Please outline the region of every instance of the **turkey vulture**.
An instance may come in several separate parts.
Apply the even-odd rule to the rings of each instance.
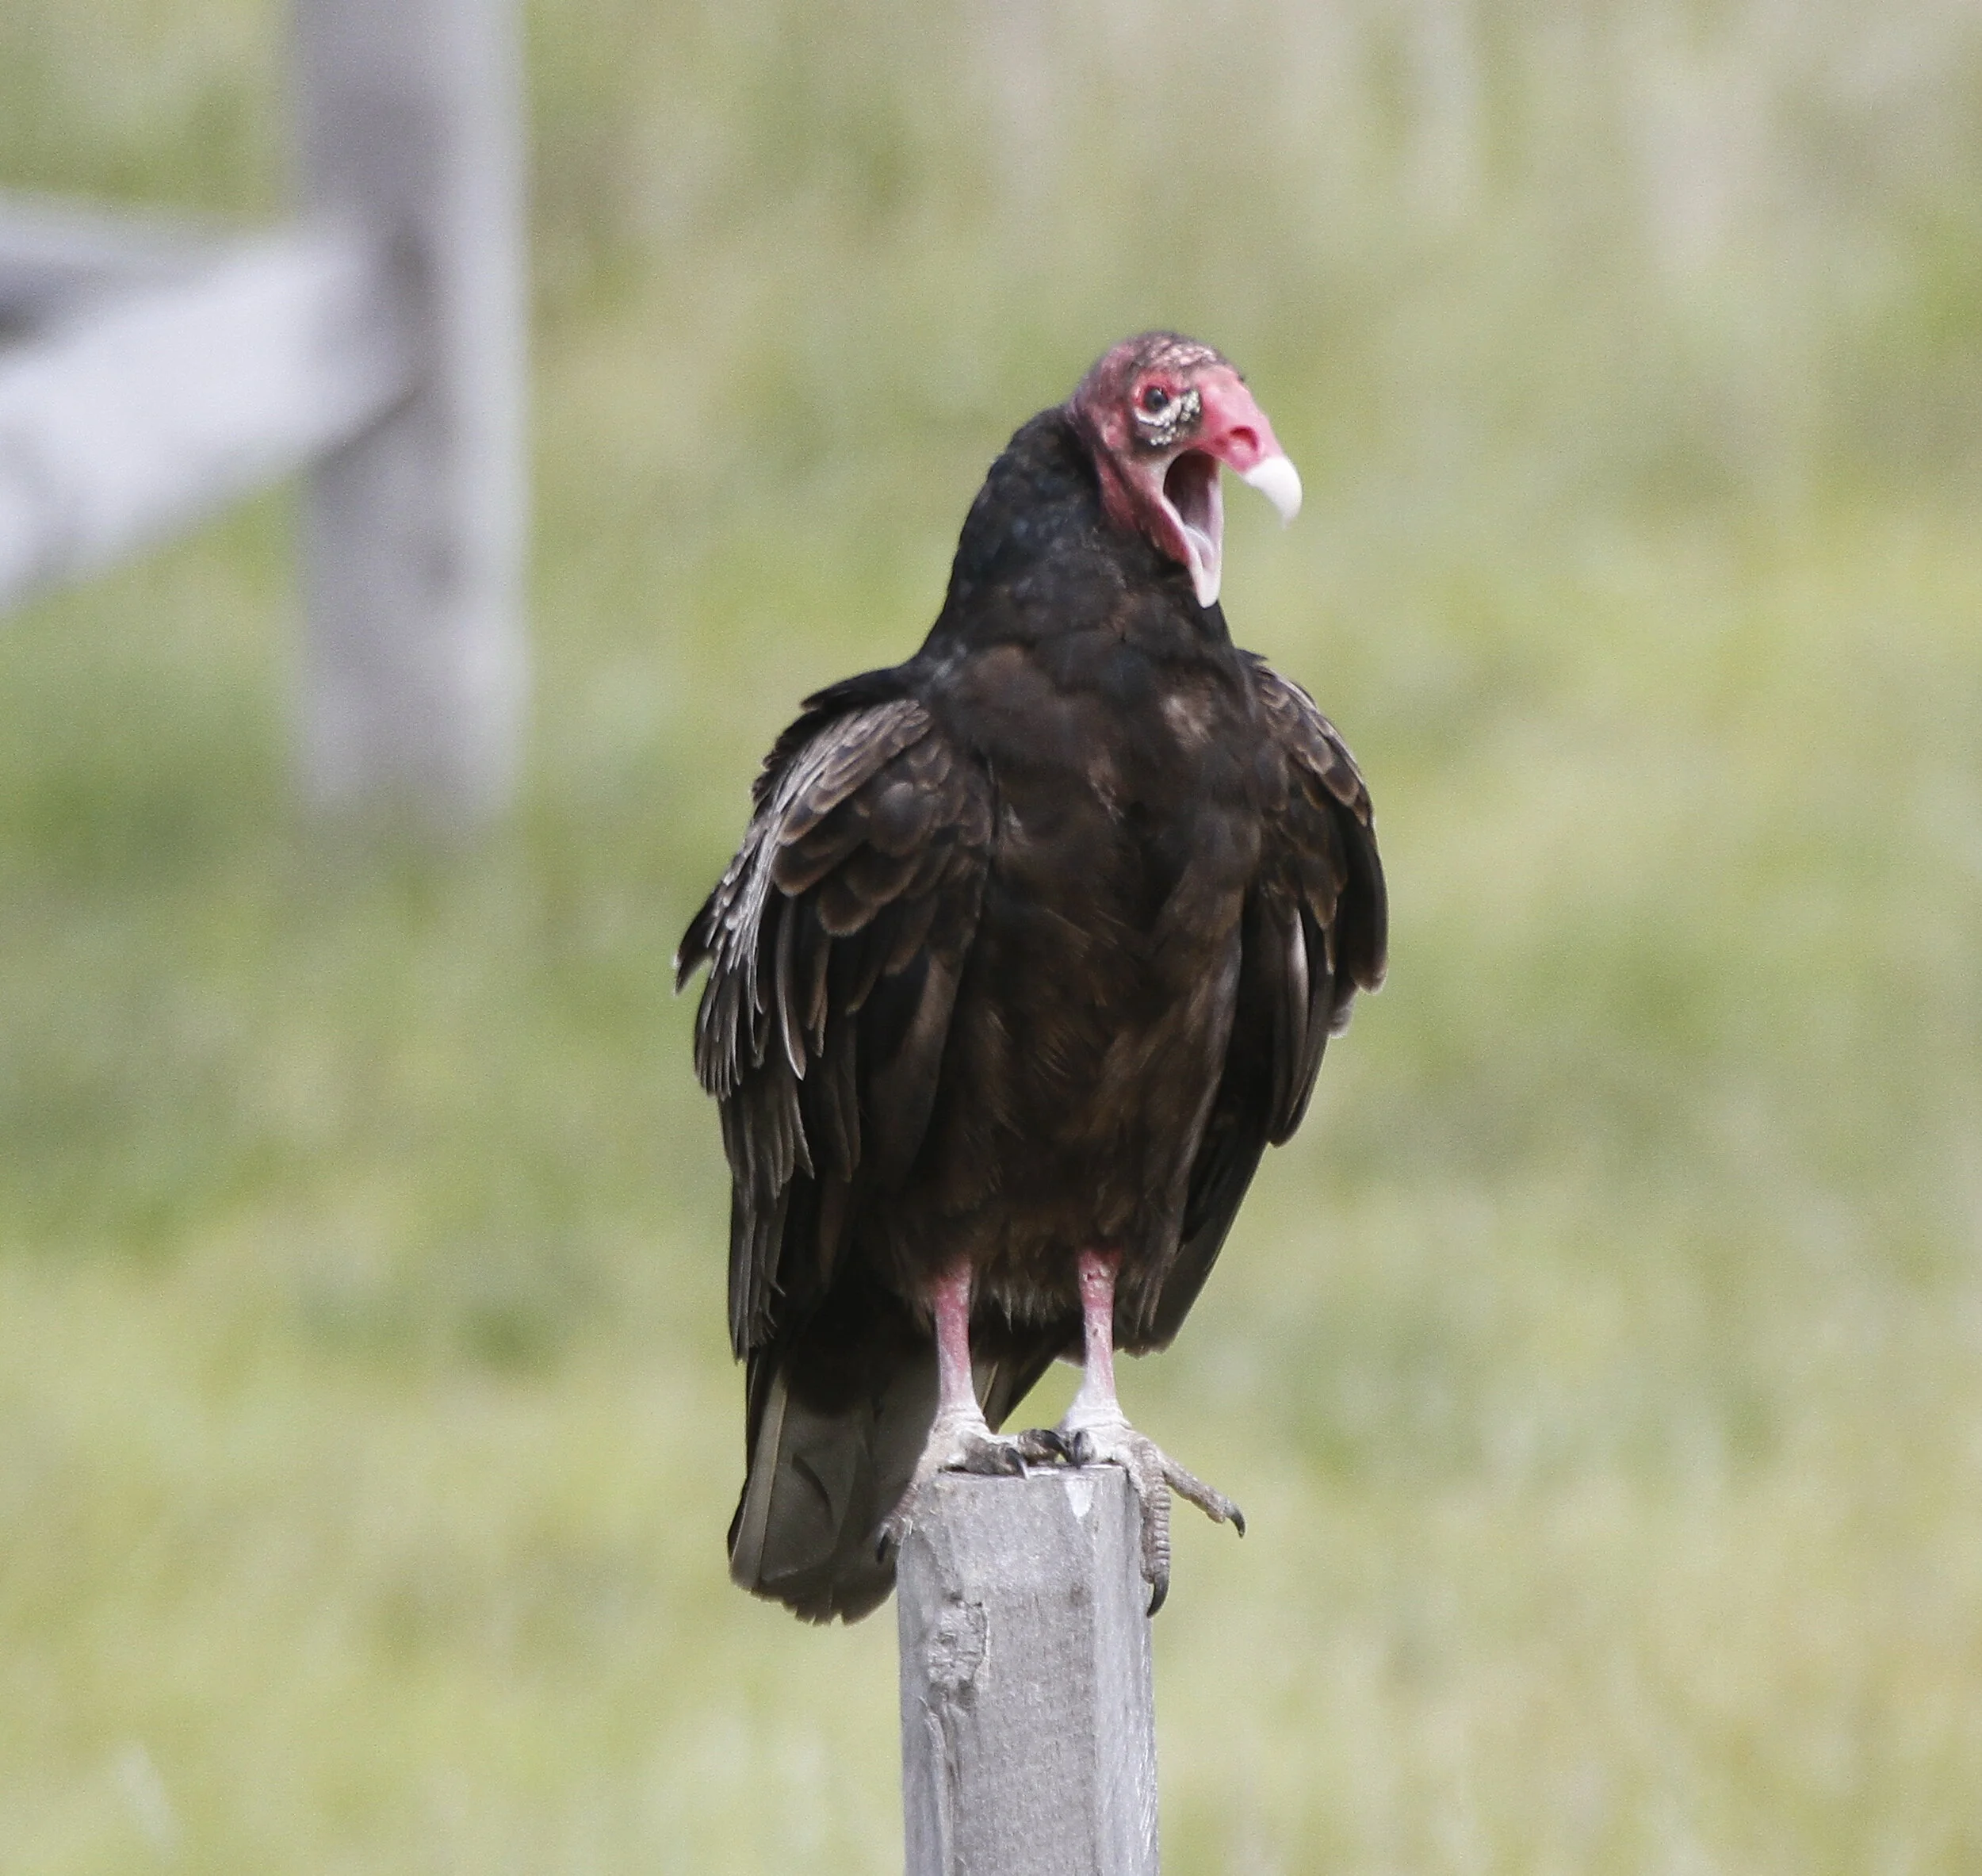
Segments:
[[[1300,481],[1239,374],[1217,351],[1163,331],[1113,346],[1063,404],[1027,421],[991,468],[963,525],[943,605],[923,646],[904,664],[851,677],[811,696],[765,759],[741,848],[683,938],[677,982],[709,964],[694,1033],[698,1077],[717,1101],[733,1183],[728,1296],[733,1348],[747,1364],[747,1476],[728,1538],[733,1578],[813,1621],[858,1618],[884,1599],[923,1484],[940,1468],[1012,1472],[1029,1460],[1121,1463],[1138,1491],[1152,1611],[1167,1587],[1169,1487],[1244,1530],[1236,1508],[1130,1427],[1115,1396],[1112,1354],[1166,1346],[1203,1284],[1264,1150],[1299,1126],[1327,1041],[1384,974],[1387,902],[1367,791],[1345,745],[1302,689],[1232,642],[1219,605],[1223,465],[1293,517]],[[1084,1381],[1058,1430],[1011,1438],[995,1431],[1056,1357],[1084,1359]]]

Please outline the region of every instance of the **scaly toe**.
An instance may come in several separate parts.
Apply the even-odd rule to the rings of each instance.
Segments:
[[[1016,1440],[997,1435],[981,1436],[972,1435],[965,1441],[962,1456],[943,1468],[982,1476],[1020,1476],[1025,1470],[1024,1457]]]
[[[897,1551],[913,1529],[932,1480],[941,1472],[951,1471],[982,1476],[1014,1476],[1024,1474],[1027,1455],[1021,1439],[992,1434],[981,1421],[962,1417],[947,1420],[940,1415],[935,1422],[907,1489],[876,1531],[875,1556],[883,1564]]]
[[[1245,1535],[1245,1520],[1237,1503],[1200,1480],[1157,1451],[1165,1481],[1174,1491],[1201,1509],[1215,1522],[1232,1524],[1239,1537]]]
[[[1237,1504],[1169,1459],[1153,1441],[1122,1421],[1069,1429],[1063,1424],[1058,1433],[1069,1463],[1077,1465],[1110,1463],[1123,1467],[1135,1492],[1140,1510],[1142,1572],[1151,1591],[1148,1614],[1153,1617],[1166,1600],[1170,1575],[1170,1495],[1173,1489],[1218,1522],[1230,1522],[1242,1537],[1245,1523]]]
[[[1026,1464],[1077,1464],[1066,1441],[1057,1429],[1033,1428],[1023,1430],[1014,1437],[1019,1456]]]

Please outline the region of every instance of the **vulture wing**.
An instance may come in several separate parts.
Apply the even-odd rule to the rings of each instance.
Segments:
[[[958,982],[976,925],[993,824],[990,781],[974,762],[958,756],[893,673],[881,672],[821,691],[773,748],[754,791],[756,812],[736,858],[688,928],[676,961],[679,982],[710,964],[696,1027],[696,1069],[704,1088],[718,1099],[733,1184],[728,1313],[735,1353],[748,1358],[748,1480],[731,1536],[733,1575],[817,1619],[858,1614],[886,1595],[893,1572],[853,1555],[905,1484],[933,1408],[934,1354],[901,1303],[848,1252],[862,1211],[897,1185],[916,1157],[929,1121]]]
[[[989,782],[973,764],[957,759],[920,702],[903,695],[844,711],[834,706],[873,680],[855,680],[819,695],[773,750],[756,790],[756,810],[738,854],[689,928],[676,962],[679,981],[706,960],[711,968],[696,1022],[696,1067],[703,1087],[721,1101],[725,1147],[734,1173],[728,1303],[733,1352],[744,1357],[823,1301],[844,1253],[855,1189],[895,1182],[914,1159],[927,1126],[963,959],[974,930],[992,824]]]
[[[1233,1028],[1218,1092],[1192,1170],[1178,1254],[1162,1287],[1147,1346],[1162,1347],[1174,1337],[1215,1262],[1265,1147],[1288,1140],[1304,1116],[1328,1039],[1347,1026],[1355,994],[1380,987],[1386,967],[1387,898],[1368,791],[1345,743],[1303,690],[1249,653],[1262,729],[1282,752],[1289,781],[1284,809],[1268,829],[1260,872],[1244,905],[1241,971]]]

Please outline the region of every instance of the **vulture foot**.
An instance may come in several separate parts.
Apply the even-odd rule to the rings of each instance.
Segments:
[[[1077,1465],[1112,1464],[1121,1466],[1128,1476],[1141,1509],[1142,1572],[1151,1591],[1147,1614],[1153,1618],[1166,1600],[1169,1581],[1171,1491],[1200,1507],[1215,1523],[1230,1522],[1242,1537],[1245,1530],[1245,1518],[1236,1503],[1178,1464],[1153,1442],[1122,1419],[1060,1428],[1057,1436],[1069,1463]]]
[[[993,1434],[979,1411],[938,1413],[907,1490],[879,1528],[875,1553],[882,1561],[897,1552],[913,1528],[931,1481],[938,1473],[947,1471],[991,1476],[1021,1474],[1027,1458],[1042,1456],[1027,1443],[1027,1438]]]

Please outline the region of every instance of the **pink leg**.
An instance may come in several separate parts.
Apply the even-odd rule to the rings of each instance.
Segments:
[[[883,1556],[905,1541],[933,1477],[946,1470],[1010,1475],[1024,1470],[1024,1457],[1017,1440],[991,1433],[974,1390],[968,1332],[974,1276],[968,1263],[958,1263],[938,1277],[927,1292],[936,1342],[938,1399],[931,1429],[909,1487],[879,1529],[879,1549]]]
[[[959,1264],[936,1280],[931,1289],[929,1300],[934,1319],[937,1348],[939,1385],[938,1415],[960,1414],[981,1417],[976,1401],[969,1346],[969,1327],[974,1274],[968,1264]]]
[[[1084,1323],[1084,1362],[1082,1382],[1062,1423],[1064,1430],[1075,1431],[1091,1426],[1125,1423],[1116,1391],[1114,1369],[1114,1291],[1121,1254],[1118,1252],[1084,1250],[1078,1257],[1078,1281]]]
[[[1083,1315],[1084,1369],[1082,1382],[1058,1430],[1062,1449],[1074,1464],[1119,1464],[1127,1472],[1141,1505],[1143,1573],[1152,1590],[1150,1613],[1154,1615],[1167,1595],[1169,1568],[1169,1493],[1173,1490],[1205,1511],[1215,1522],[1231,1522],[1242,1536],[1245,1522],[1237,1505],[1177,1464],[1127,1422],[1116,1392],[1113,1361],[1115,1290],[1121,1253],[1086,1249],[1079,1254],[1077,1273]]]

